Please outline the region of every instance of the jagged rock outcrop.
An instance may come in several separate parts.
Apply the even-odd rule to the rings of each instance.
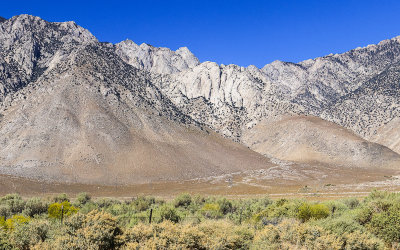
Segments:
[[[87,43],[96,42],[97,40],[90,32],[72,22],[58,23],[53,23],[42,20],[38,17],[27,15],[19,15],[0,23],[0,101],[3,101],[6,96],[10,93],[14,93],[25,86],[29,83],[35,81],[47,68],[52,67],[65,58],[76,47],[82,46]]]
[[[205,62],[192,67],[174,72],[167,76],[160,77],[156,76],[153,81],[168,96],[172,99],[177,106],[183,106],[190,112],[186,113],[197,120],[201,120],[215,130],[220,132],[226,136],[239,140],[243,130],[250,128],[259,121],[266,118],[272,118],[280,114],[309,114],[329,119],[324,113],[329,113],[329,109],[333,105],[363,86],[366,82],[382,72],[400,60],[400,36],[392,39],[383,41],[376,45],[370,45],[364,48],[358,48],[342,54],[329,55],[324,57],[304,61],[299,64],[276,61],[259,69],[254,66],[242,67],[235,65],[218,65],[212,62]],[[201,106],[213,107],[212,117],[208,111],[201,114],[192,114],[190,110],[196,110],[189,100],[196,99],[196,106],[202,100]],[[133,53],[126,52],[138,46],[134,44],[126,43],[124,47],[120,47],[119,54],[124,58],[129,53],[129,59],[123,59],[129,63],[138,59],[132,58]],[[159,68],[152,63],[153,67],[143,68],[150,72],[158,73],[168,66],[163,65]],[[145,57],[140,57],[142,65],[151,64],[151,61],[144,62]],[[354,130],[358,135],[365,136],[357,130]]]
[[[172,51],[167,48],[157,48],[144,43],[139,46],[131,40],[126,40],[116,44],[116,51],[124,60],[126,62],[139,69],[161,74],[169,74],[183,71],[194,67],[199,64],[199,60],[189,51],[187,47],[182,47],[175,51]]]
[[[393,81],[399,81],[397,64],[400,60],[400,36],[379,43],[362,48],[358,48],[342,54],[337,54],[295,63],[276,61],[259,69],[254,66],[242,67],[235,65],[220,65],[210,62],[205,62],[191,68],[161,77],[153,75],[153,82],[178,106],[189,116],[208,125],[216,131],[237,141],[243,141],[242,135],[246,133],[261,120],[275,120],[282,114],[318,116],[346,127],[365,139],[380,143],[400,153],[395,137],[389,135],[395,134],[393,125],[399,114],[400,107],[397,94],[398,86],[383,84],[387,77]],[[390,131],[381,126],[390,122]],[[157,73],[157,68],[149,68],[148,72]],[[124,54],[124,50],[120,50],[120,55]],[[379,131],[387,136],[380,136]],[[375,86],[371,86],[371,82],[375,82]],[[380,93],[384,90],[385,94]]]

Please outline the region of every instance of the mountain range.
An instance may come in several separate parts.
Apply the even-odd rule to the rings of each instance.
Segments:
[[[382,41],[378,44],[356,49],[340,54],[333,54],[297,63],[275,61],[260,68],[254,66],[222,65],[212,62],[200,62],[185,46],[175,51],[146,44],[139,45],[128,39],[116,44],[99,41],[87,30],[72,22],[48,22],[38,17],[27,15],[19,15],[8,19],[0,18],[0,174],[4,174],[49,181],[106,184],[131,184],[161,181],[180,181],[250,171],[255,171],[275,167],[280,160],[299,165],[304,164],[345,168],[400,170],[400,91],[400,37]]]

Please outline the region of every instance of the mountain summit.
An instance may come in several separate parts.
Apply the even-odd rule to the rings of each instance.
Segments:
[[[157,48],[147,44],[138,45],[129,39],[116,44],[101,43],[87,30],[73,22],[51,23],[30,15],[20,15],[0,22],[0,173],[53,181],[111,184],[127,184],[160,181],[176,181],[267,169],[276,166],[276,159],[315,166],[333,166],[338,168],[387,169],[399,170],[400,164],[399,113],[400,41],[398,37],[341,54],[330,55],[297,63],[276,61],[260,69],[254,66],[220,65],[213,62],[200,62],[185,46],[175,51],[165,48]]]

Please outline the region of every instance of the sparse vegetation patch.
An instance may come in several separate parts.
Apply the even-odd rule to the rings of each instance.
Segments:
[[[284,199],[272,200],[267,198],[232,200],[222,197],[206,197],[183,194],[170,201],[161,200],[151,197],[137,197],[124,201],[109,199],[92,199],[89,194],[83,193],[72,199],[63,194],[53,197],[24,199],[17,194],[11,194],[0,198],[0,249],[185,249],[360,249],[373,249],[398,248],[400,241],[400,194],[373,190],[366,198],[360,199],[352,198],[316,202],[299,199]]]

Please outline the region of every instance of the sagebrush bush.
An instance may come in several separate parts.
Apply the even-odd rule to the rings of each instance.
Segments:
[[[339,215],[341,216],[330,217],[312,222],[312,225],[320,226],[326,230],[331,232],[339,236],[343,235],[345,233],[352,233],[356,231],[358,231],[362,232],[366,231],[364,227],[358,222],[357,217],[358,216],[357,211],[350,211],[350,212]]]
[[[79,193],[76,198],[77,204],[78,206],[82,206],[89,202],[91,199],[91,195],[85,192],[81,193]]]
[[[70,202],[70,200],[67,195],[68,194],[62,193],[64,194],[59,194],[52,197],[53,204],[54,203],[59,203],[66,202]]]
[[[386,211],[382,211],[379,213],[374,213],[371,218],[371,219],[367,225],[367,228],[373,233],[383,239],[388,243],[400,242],[400,204],[396,203],[391,205]]]
[[[305,221],[307,221],[311,219],[320,219],[325,218],[329,216],[330,212],[327,206],[323,204],[311,204],[305,203],[299,207],[297,217],[304,222]]]
[[[210,219],[217,219],[222,217],[222,215],[221,210],[218,204],[208,203],[207,203],[201,208],[200,212],[205,218]]]
[[[353,231],[355,232],[349,233],[344,233],[343,236],[345,243],[345,249],[369,249],[373,250],[384,249],[384,242],[373,235],[367,232]]]
[[[343,201],[343,202],[348,208],[353,209],[357,208],[360,204],[360,201],[356,198],[348,198],[344,200]]]
[[[219,221],[212,220],[208,220],[198,225],[198,230],[206,235],[205,241],[205,245],[209,249],[248,249],[254,236],[253,230],[244,226],[240,226],[236,225],[231,222],[225,220]]]
[[[232,203],[231,201],[225,198],[222,198],[217,200],[217,205],[218,203],[220,213],[224,215],[229,214],[227,213],[232,212],[233,208]]]
[[[95,203],[91,201],[90,201],[86,203],[80,207],[79,211],[84,214],[86,214],[90,212],[91,211],[95,210],[99,208],[96,203]]]
[[[179,207],[186,208],[190,206],[192,202],[192,198],[191,198],[190,194],[184,193],[175,198],[174,202],[174,206],[177,208]]]
[[[136,243],[140,243],[145,242],[155,235],[152,226],[146,224],[140,223],[133,227],[126,230],[124,237],[125,242]]]
[[[153,197],[148,197],[140,196],[142,197],[138,197],[132,201],[132,205],[136,210],[136,211],[140,212],[148,210],[152,205],[156,204],[156,199]]]
[[[0,197],[0,214],[4,214],[8,217],[0,216],[0,249],[181,249],[382,249],[386,248],[399,249],[400,243],[400,195],[386,192],[374,191],[360,203],[358,199],[346,199],[317,203],[296,199],[281,199],[273,201],[268,198],[232,200],[221,197],[213,197],[191,196],[183,194],[170,201],[157,200],[151,197],[139,197],[123,201],[108,199],[91,200],[89,194],[79,194],[75,202],[80,209],[70,204],[66,195],[59,195],[51,199],[59,201],[50,205],[50,199],[37,198],[24,199],[14,194]],[[64,222],[60,223],[60,204],[64,205]],[[153,212],[153,221],[149,224],[150,208]]]
[[[107,213],[98,211],[93,211],[86,215],[80,214],[76,214],[70,217],[66,221],[66,225],[72,229],[66,230],[66,233],[59,236],[53,243],[52,248],[61,249],[116,249],[123,245],[122,234],[122,230],[118,227],[116,219],[111,215]]]
[[[114,204],[118,204],[121,203],[117,200],[114,200],[106,198],[102,198],[97,200],[96,201],[96,205],[100,208],[106,208]]]
[[[22,199],[20,195],[16,194],[10,194],[0,198],[0,216],[3,216],[7,218],[11,215],[13,214],[22,213],[25,207],[26,202]]]
[[[33,216],[45,213],[48,211],[49,203],[50,202],[45,201],[42,199],[37,197],[33,197],[26,202],[24,210],[23,209],[22,213],[30,217],[34,217]]]
[[[327,232],[319,227],[300,223],[292,219],[293,220],[285,220],[276,226],[269,225],[262,230],[256,233],[252,248],[255,249],[302,249],[302,248],[309,249],[341,249],[344,243],[340,238]]]
[[[176,223],[182,220],[174,206],[168,205],[163,205],[159,208],[158,212],[159,212],[160,221],[163,221],[168,220]]]
[[[294,200],[281,199],[267,207],[267,214],[269,218],[295,218],[297,215],[299,207],[301,206],[303,202],[302,201]]]
[[[122,231],[117,224],[116,219],[109,214],[103,212],[93,211],[86,215],[84,222],[84,226],[76,232],[81,235],[92,245],[96,245],[101,249],[114,249],[122,244],[120,237],[122,235]]]
[[[44,221],[36,221],[32,223],[32,222],[21,224],[15,227],[15,229],[11,232],[10,236],[10,240],[14,246],[15,246],[19,249],[28,249],[37,244],[46,240],[48,236],[49,227],[50,227],[49,223]]]
[[[3,204],[4,205],[0,204],[0,217],[7,218],[9,218],[13,213],[9,207],[8,206]]]
[[[346,213],[348,212],[350,208],[344,203],[346,201],[334,200],[332,201],[326,201],[321,204],[323,204],[328,207],[328,209],[332,215],[333,216],[340,216],[344,213]]]
[[[13,249],[13,247],[10,242],[9,237],[9,236],[6,232],[4,228],[0,227],[0,249],[9,250],[9,249]]]

